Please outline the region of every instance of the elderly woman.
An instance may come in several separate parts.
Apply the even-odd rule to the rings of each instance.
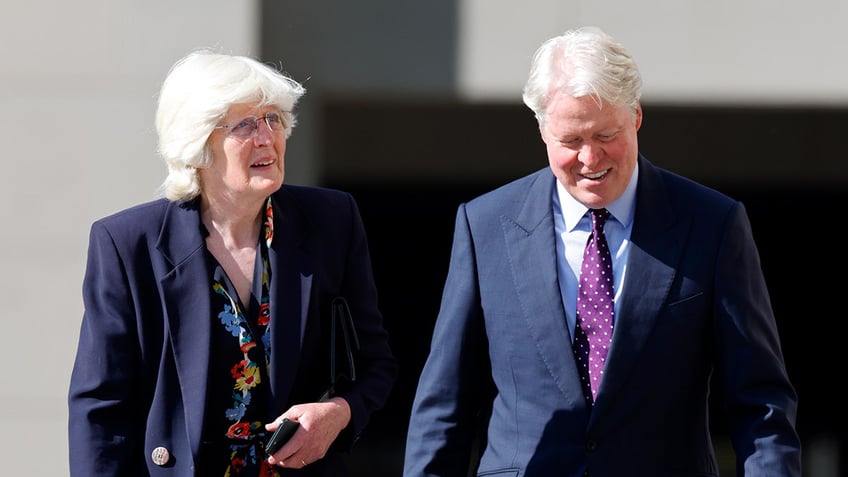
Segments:
[[[69,451],[71,476],[346,476],[342,453],[348,451],[375,412],[384,405],[398,372],[378,306],[366,236],[356,203],[348,193],[315,187],[283,185],[286,142],[295,124],[294,106],[305,91],[301,85],[274,69],[251,58],[196,50],[175,63],[161,87],[156,118],[160,152],[169,168],[160,199],[124,210],[93,223],[83,286],[84,314],[69,390]],[[349,333],[356,379],[330,389],[332,302],[343,297],[353,326]],[[300,424],[289,440],[267,455],[263,446],[284,418]]]

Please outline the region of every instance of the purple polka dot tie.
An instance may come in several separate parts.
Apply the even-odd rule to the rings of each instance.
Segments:
[[[612,334],[614,321],[612,264],[609,250],[604,234],[604,224],[610,213],[605,209],[591,209],[593,229],[585,248],[578,290],[576,315],[577,325],[575,330],[574,349],[585,395],[587,402],[594,403],[601,380]]]

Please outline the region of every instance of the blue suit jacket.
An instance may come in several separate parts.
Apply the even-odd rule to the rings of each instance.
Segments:
[[[82,295],[85,308],[69,392],[69,443],[71,476],[193,476],[204,419],[212,324],[210,273],[205,255],[205,238],[196,201],[174,204],[163,199],[128,209],[93,223]],[[328,321],[331,299],[344,295],[350,306],[361,346],[357,357],[357,383],[342,394],[351,406],[352,421],[325,459],[307,467],[300,475],[345,475],[338,451],[350,445],[364,428],[372,412],[383,406],[398,373],[379,310],[365,233],[356,204],[350,195],[333,190],[285,185],[273,197],[275,236],[268,256],[273,274],[270,292],[274,364],[270,377],[272,404],[267,416],[270,421],[295,403],[315,401],[329,383]],[[154,448],[166,448],[171,456],[165,466],[156,465],[151,457]]]
[[[753,477],[800,476],[800,444],[795,430],[796,396],[785,371],[777,330],[746,211],[739,202],[654,166],[640,156],[636,211],[625,281],[617,310],[613,341],[594,410],[584,400],[566,321],[558,280],[552,201],[555,179],[548,167],[459,206],[449,270],[429,355],[414,400],[405,458],[404,476],[464,476],[479,456],[478,476],[582,476],[585,470],[594,476],[712,476],[718,473],[709,427],[708,387],[722,404],[738,460],[738,475]],[[476,449],[474,436],[482,427],[482,444]]]

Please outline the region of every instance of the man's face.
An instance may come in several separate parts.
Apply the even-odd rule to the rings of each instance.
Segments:
[[[637,162],[638,150],[637,132],[641,126],[642,116],[641,105],[635,112],[628,108],[615,108],[605,103],[601,109],[592,97],[574,98],[560,92],[550,102],[547,109],[547,119],[540,127],[541,136],[546,146],[550,168],[559,181],[575,199],[590,208],[606,207],[623,193],[628,184]]]

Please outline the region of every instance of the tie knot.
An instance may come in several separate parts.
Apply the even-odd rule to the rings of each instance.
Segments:
[[[598,230],[602,230],[606,220],[610,216],[610,212],[604,208],[599,209],[590,209],[591,213],[592,221],[593,225],[593,229]]]

